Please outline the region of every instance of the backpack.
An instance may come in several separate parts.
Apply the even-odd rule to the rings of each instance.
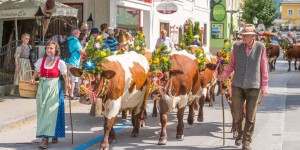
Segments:
[[[70,52],[69,47],[69,41],[73,39],[68,39],[70,40],[64,40],[66,41],[62,42],[60,48],[61,52],[60,57],[61,59],[66,61],[67,63],[68,61],[68,60],[71,56],[74,51],[75,53],[75,49],[73,52]]]

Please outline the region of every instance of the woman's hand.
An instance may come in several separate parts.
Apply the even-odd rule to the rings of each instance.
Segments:
[[[30,84],[35,84],[35,79],[31,78],[29,81]]]

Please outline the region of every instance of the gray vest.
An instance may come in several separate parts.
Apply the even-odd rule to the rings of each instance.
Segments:
[[[234,47],[235,67],[235,71],[233,79],[233,85],[244,89],[251,88],[255,88],[260,89],[261,85],[261,56],[264,49],[264,47],[262,43],[255,41],[249,55],[247,56],[243,42],[239,42],[235,43],[233,47]]]
[[[30,50],[31,48],[28,44],[28,47],[23,45],[22,43],[19,47],[21,48],[20,58],[24,58],[28,59],[30,55]]]

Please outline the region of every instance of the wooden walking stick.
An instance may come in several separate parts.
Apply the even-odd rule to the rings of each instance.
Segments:
[[[219,84],[220,91],[222,104],[222,109],[223,123],[223,145],[225,145],[225,119],[224,104],[224,99],[222,89],[223,91],[222,84],[223,86],[223,81],[220,81]],[[219,73],[221,73],[221,61],[219,61],[219,67],[218,70],[219,68]]]
[[[73,132],[73,128],[72,117],[71,104],[71,99],[69,96],[69,106],[70,116],[71,130],[72,140],[72,144],[74,144]],[[69,65],[67,68],[67,73],[69,76]],[[68,79],[69,81],[69,78]]]

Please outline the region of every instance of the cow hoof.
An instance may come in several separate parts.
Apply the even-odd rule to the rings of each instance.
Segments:
[[[184,139],[184,135],[176,135],[176,139],[183,140]]]
[[[290,69],[287,70],[290,72]]]
[[[132,132],[131,137],[137,138],[139,134],[140,133],[133,133]]]
[[[141,123],[140,124],[141,127],[145,127],[145,122]]]
[[[188,120],[187,121],[189,125],[193,125],[194,121],[194,118],[192,117],[188,117]]]
[[[102,148],[102,150],[109,150],[109,148],[107,146],[106,148]]]
[[[112,139],[108,142],[111,144],[116,144],[117,143],[117,139]]]
[[[152,117],[157,117],[157,114],[154,114],[153,112]]]
[[[198,123],[199,122],[203,122],[204,119],[202,118],[197,118]]]
[[[209,103],[209,107],[212,107],[214,105],[211,103]]]
[[[158,144],[159,145],[166,145],[167,141],[167,139],[159,139]]]

